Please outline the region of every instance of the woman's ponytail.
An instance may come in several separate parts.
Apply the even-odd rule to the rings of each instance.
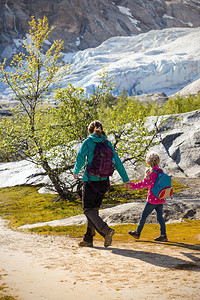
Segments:
[[[102,133],[104,136],[105,134],[103,130],[103,126],[101,122],[97,120],[95,120],[91,122],[88,127],[88,132],[91,134],[95,133],[96,134],[100,137],[102,137]]]

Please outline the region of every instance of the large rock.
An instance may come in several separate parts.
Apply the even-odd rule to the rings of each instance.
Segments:
[[[176,163],[178,167],[186,177],[194,178],[196,177],[200,177],[200,110],[197,111],[176,115],[177,121],[173,124],[168,123],[168,132],[165,134],[163,134],[162,143],[169,157]],[[170,168],[169,164],[167,168]]]
[[[164,124],[161,130],[160,134],[158,138],[159,143],[155,146],[150,149],[150,151],[154,151],[158,153],[161,157],[161,161],[160,165],[162,169],[166,172],[175,177],[190,178],[200,178],[200,109],[195,111],[186,113],[163,117]],[[134,173],[131,163],[126,162],[125,165],[131,179],[140,178],[144,177],[144,164],[136,170],[138,171]],[[157,117],[150,117],[147,122],[146,126],[151,130],[152,130],[157,120]],[[117,178],[119,181],[119,177],[117,174]]]
[[[200,26],[200,10],[199,1],[190,1],[176,0],[172,1],[158,0],[149,1],[143,0],[115,0],[111,1],[107,0],[60,0],[56,1],[52,0],[42,0],[38,1],[28,0],[2,0],[0,3],[0,57],[10,58],[15,50],[20,47],[22,38],[28,31],[29,27],[28,22],[33,14],[37,18],[42,18],[46,15],[51,25],[55,26],[55,29],[49,38],[51,42],[56,39],[62,39],[65,43],[65,51],[71,52],[97,46],[107,39],[114,36],[124,36],[142,33],[154,29],[160,29],[172,27],[196,27]]]

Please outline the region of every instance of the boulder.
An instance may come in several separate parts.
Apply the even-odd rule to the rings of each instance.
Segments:
[[[196,177],[200,177],[200,150],[199,152],[200,146],[200,110],[191,112],[177,115],[174,116],[177,121],[172,127],[168,127],[168,131],[166,133],[162,133],[162,143],[169,157],[176,163],[178,167],[186,177],[194,178]]]

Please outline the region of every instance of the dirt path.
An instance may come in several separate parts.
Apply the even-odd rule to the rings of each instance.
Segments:
[[[6,293],[12,295],[21,300],[38,300],[42,299],[55,300],[71,300],[76,299],[87,300],[98,299],[107,300],[114,299],[118,300],[143,299],[191,299],[200,300],[200,246],[180,245],[176,244],[168,245],[157,243],[134,241],[128,244],[118,244],[113,241],[113,245],[108,248],[104,248],[101,241],[95,241],[95,248],[81,248],[77,247],[77,240],[64,237],[59,237],[41,236],[34,234],[15,232],[5,227],[4,221],[0,220],[0,268],[1,284],[5,283],[8,288]],[[0,290],[0,296],[5,293]]]

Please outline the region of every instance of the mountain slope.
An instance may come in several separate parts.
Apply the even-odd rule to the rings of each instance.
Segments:
[[[54,25],[55,29],[50,38],[51,43],[55,39],[63,39],[65,42],[65,51],[71,52],[97,46],[111,37],[116,36],[128,36],[143,33],[155,29],[160,29],[174,27],[196,27],[200,26],[200,5],[199,1],[183,0],[166,1],[162,0],[112,0],[56,0],[0,0],[0,57],[5,58],[10,58],[14,50],[20,46],[19,40],[27,33],[29,28],[28,21],[33,14],[37,18],[42,18],[45,14],[49,21],[50,25]]]

